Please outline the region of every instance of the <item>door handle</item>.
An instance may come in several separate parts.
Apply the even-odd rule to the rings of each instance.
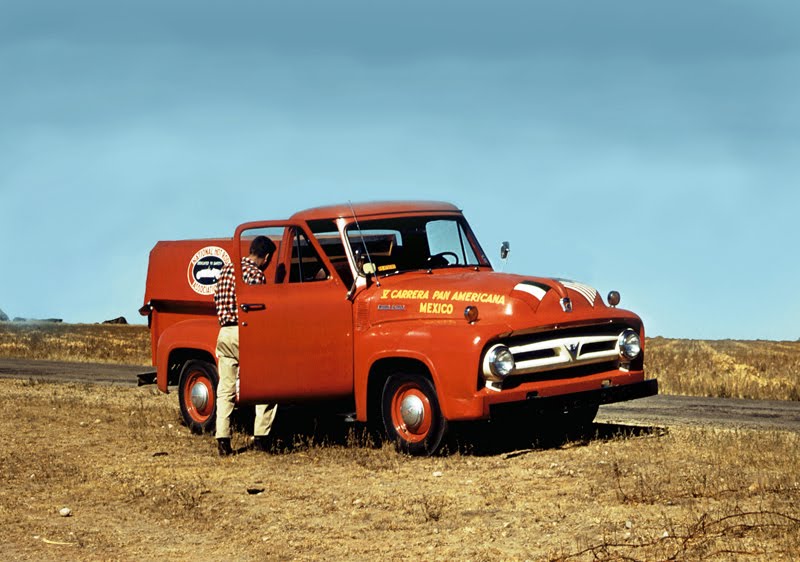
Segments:
[[[262,303],[244,303],[240,305],[241,310],[245,312],[265,310],[266,309],[266,305]]]

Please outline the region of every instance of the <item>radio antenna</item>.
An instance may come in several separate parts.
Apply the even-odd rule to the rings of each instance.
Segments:
[[[348,204],[350,207],[361,241],[363,249],[367,258],[367,261],[374,266],[362,231],[354,208],[352,202],[348,199]],[[377,275],[375,275],[376,284],[379,288],[381,285],[378,279]]]

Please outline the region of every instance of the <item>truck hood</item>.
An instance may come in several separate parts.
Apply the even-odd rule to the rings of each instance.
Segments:
[[[513,329],[532,324],[561,323],[608,315],[612,309],[607,308],[597,290],[587,285],[567,280],[463,269],[458,271],[435,270],[430,273],[410,273],[380,278],[374,282],[363,297],[368,304],[371,320],[377,322],[405,319],[463,319],[465,307],[477,306],[481,321],[501,322]]]

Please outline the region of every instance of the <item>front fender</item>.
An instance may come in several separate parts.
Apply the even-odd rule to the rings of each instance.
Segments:
[[[389,327],[383,326],[366,334],[360,341],[363,345],[357,345],[355,352],[356,367],[354,380],[357,418],[366,422],[369,378],[377,362],[388,359],[405,359],[417,361],[426,367],[433,381],[444,417],[448,419],[459,419],[480,415],[473,412],[473,398],[478,386],[480,358],[487,341],[498,334],[509,331],[507,325],[484,325],[450,321],[440,321],[422,324],[404,325],[397,323]]]

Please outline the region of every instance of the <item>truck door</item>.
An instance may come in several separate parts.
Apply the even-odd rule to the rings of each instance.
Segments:
[[[346,299],[347,288],[336,273],[315,239],[307,235],[301,225],[270,222],[245,224],[237,230],[235,247],[239,252],[236,263],[249,253],[249,244],[256,235],[268,235],[279,245],[265,271],[266,285],[247,285],[237,276],[237,292],[240,340],[240,400],[244,402],[290,401],[353,396],[353,334],[352,303]]]

